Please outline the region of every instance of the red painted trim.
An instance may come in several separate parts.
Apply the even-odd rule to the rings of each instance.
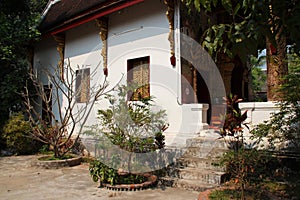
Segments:
[[[99,18],[117,11],[144,1],[145,0],[132,0],[134,1],[127,2],[121,5],[116,7],[110,8],[108,10],[104,10],[104,11],[92,16],[86,18],[80,19],[80,20],[56,29],[57,30],[52,31],[51,34],[52,35],[54,35],[65,31],[83,24]]]

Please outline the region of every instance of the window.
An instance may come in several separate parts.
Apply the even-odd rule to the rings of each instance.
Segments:
[[[149,85],[150,80],[149,63],[150,58],[148,55],[147,57],[143,57],[134,59],[131,59],[127,61],[127,81],[129,85],[133,85],[136,89],[130,94],[128,94],[128,99],[133,100],[147,99],[150,98],[150,83]]]
[[[84,103],[88,102],[90,94],[90,70],[89,68],[85,68],[85,69],[76,70],[76,87],[75,85],[76,93],[76,102],[79,103]]]

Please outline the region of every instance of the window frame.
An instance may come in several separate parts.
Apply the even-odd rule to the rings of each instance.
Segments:
[[[90,68],[84,68],[76,70],[75,75],[76,73],[75,88],[75,102],[78,103],[86,103],[89,101],[90,95]],[[85,88],[85,96],[84,98],[84,94],[83,87],[84,85],[81,84],[86,83],[84,88]],[[81,73],[81,75],[78,74]]]
[[[144,89],[142,89],[142,93],[143,97],[142,95],[141,99],[149,99],[151,95],[150,94],[150,57],[149,55],[147,56],[139,57],[127,60],[127,85],[135,87],[134,79],[133,75],[134,77],[133,71],[134,73],[134,68],[144,64],[147,64],[147,70],[148,76],[146,82],[147,80],[147,83],[140,87],[142,88],[147,87],[146,92],[147,93],[143,94]],[[135,93],[138,91],[131,92],[133,91],[129,91],[127,96],[128,100],[133,101],[139,101],[140,99],[141,98],[137,95],[142,94],[140,93]],[[139,62],[142,63],[140,64],[141,65],[135,64]],[[139,88],[135,89],[138,90]],[[141,81],[144,82],[144,80]]]

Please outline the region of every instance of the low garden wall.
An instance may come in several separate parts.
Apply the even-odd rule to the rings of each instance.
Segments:
[[[275,102],[242,102],[244,103],[239,103],[239,108],[241,109],[242,113],[247,110],[248,110],[246,122],[250,124],[249,125],[250,129],[254,128],[255,126],[256,125],[270,119],[271,113],[273,113],[279,110],[279,108],[277,107]]]

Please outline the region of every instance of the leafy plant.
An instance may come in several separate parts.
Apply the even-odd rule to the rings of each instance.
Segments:
[[[39,153],[44,154],[51,154],[52,153],[49,149],[49,145],[45,144],[44,145],[43,144],[39,150]]]
[[[120,162],[120,155],[111,152],[109,153],[111,168],[107,166],[99,160],[96,160],[90,167],[90,173],[94,181],[104,181],[112,184],[117,183],[139,183],[139,181],[144,181],[144,177],[131,173],[132,157],[132,153],[141,153],[152,152],[156,150],[164,148],[165,142],[164,144],[165,137],[163,133],[167,128],[165,111],[163,110],[154,111],[153,107],[151,103],[152,97],[145,99],[139,97],[139,101],[128,101],[130,98],[129,94],[131,94],[134,90],[134,86],[125,86],[123,85],[117,88],[116,95],[107,95],[107,98],[111,105],[107,110],[98,110],[99,120],[99,126],[92,127],[95,131],[89,131],[87,134],[91,135],[99,140],[104,141],[99,143],[99,149],[113,149],[112,145],[117,146],[126,151],[129,152],[128,162],[127,163],[129,169],[125,172],[126,176],[118,174],[116,169]],[[110,143],[105,142],[108,139]]]
[[[226,166],[226,171],[229,176],[233,181],[236,184],[246,187],[251,185],[257,183],[261,182],[262,180],[270,175],[268,172],[269,171],[267,163],[269,163],[271,159],[271,155],[267,151],[254,149],[249,149],[242,147],[236,151],[232,150],[225,153],[221,159],[220,163]]]
[[[156,150],[164,147],[164,137],[163,133],[167,128],[168,126],[165,121],[166,115],[164,110],[160,110],[156,112],[152,110],[151,98],[149,99],[140,99],[140,101],[128,101],[127,98],[128,93],[132,88],[124,86],[119,86],[117,94],[117,98],[111,95],[107,96],[111,105],[109,109],[105,110],[99,110],[98,113],[102,132],[111,140],[113,144],[117,145],[126,150],[132,152],[142,153]]]
[[[227,112],[224,118],[224,125],[220,132],[221,136],[227,139],[231,150],[224,154],[220,160],[220,164],[226,166],[226,171],[230,177],[238,187],[241,192],[241,198],[245,200],[245,191],[246,187],[262,178],[263,174],[263,169],[265,169],[265,165],[268,161],[269,157],[265,151],[260,151],[254,148],[248,148],[244,138],[243,129],[248,125],[244,122],[247,117],[247,111],[241,114],[241,110],[238,107],[238,103],[243,101],[236,96],[230,95],[226,100],[227,108]]]
[[[24,120],[24,115],[20,112],[12,114],[9,119],[3,128],[3,137],[6,143],[7,148],[11,151],[18,154],[28,154],[37,151],[38,147],[39,146],[37,142],[33,140],[31,132],[31,127],[29,121]]]
[[[9,117],[10,111],[17,112],[24,110],[22,103],[22,96],[17,94],[23,90],[24,83],[28,78],[27,74],[28,69],[32,69],[31,64],[33,42],[39,38],[40,34],[37,29],[37,25],[39,21],[40,15],[48,1],[46,0],[1,0],[0,7],[1,5],[0,14],[0,62],[1,67],[0,82],[0,99],[1,103],[0,108],[0,129],[2,129]],[[0,133],[0,148],[4,147],[3,137],[1,138],[2,131]]]
[[[255,129],[252,130],[253,137],[260,140],[267,139],[269,144],[269,147],[274,149],[281,144],[286,143],[288,147],[295,148],[299,148],[300,132],[300,93],[299,94],[300,88],[300,75],[300,58],[295,54],[291,54],[289,62],[289,74],[284,77],[284,83],[281,87],[279,92],[283,94],[282,101],[277,102],[277,106],[279,107],[279,111],[271,114],[270,120],[258,125]]]
[[[247,117],[247,110],[242,114],[240,109],[238,107],[238,103],[242,101],[242,99],[239,99],[237,95],[231,96],[233,95],[229,95],[229,97],[225,98],[225,102],[227,106],[226,114],[224,117],[224,123],[223,128],[221,128],[220,132],[222,136],[231,136],[235,139],[239,140],[239,138],[243,139],[243,135],[242,135],[244,127],[242,126],[246,126],[246,123],[244,123]]]
[[[127,173],[122,175],[116,169],[112,168],[109,167],[98,160],[94,160],[96,161],[91,162],[89,167],[89,171],[93,181],[96,182],[100,181],[100,186],[104,183],[108,183],[112,185],[119,184],[137,184],[142,183],[147,180],[147,178],[140,174],[133,174]]]
[[[274,153],[268,149],[264,149],[258,150],[252,146],[246,145],[243,139],[243,131],[242,126],[244,117],[236,107],[231,103],[239,101],[236,101],[229,99],[227,102],[230,108],[226,116],[225,121],[224,130],[221,131],[222,134],[228,136],[235,136],[233,149],[224,155],[221,159],[221,163],[226,165],[227,172],[230,174],[233,179],[234,183],[238,185],[241,192],[241,198],[246,198],[245,190],[256,184],[263,189],[265,184],[269,181],[273,181],[277,185],[276,181],[280,180],[281,181],[290,179],[288,170],[290,170],[288,164],[292,165],[290,160],[285,163],[282,158],[275,157],[270,154]],[[278,102],[279,110],[278,112],[272,114],[270,120],[265,122],[264,124],[260,124],[250,132],[252,139],[256,139],[257,148],[261,143],[266,137],[268,140],[268,144],[271,149],[282,143],[290,145],[290,147],[297,148],[299,147],[299,134],[300,130],[299,123],[300,117],[299,98],[300,100],[299,91],[299,74],[300,72],[299,57],[295,54],[290,56],[289,65],[289,75],[285,76],[285,84],[281,86],[280,93],[284,94],[282,101]],[[236,137],[238,131],[241,133]]]

